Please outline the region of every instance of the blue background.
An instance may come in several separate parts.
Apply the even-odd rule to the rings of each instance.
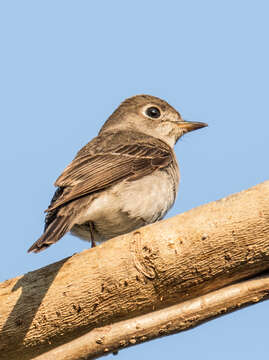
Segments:
[[[169,216],[242,190],[268,179],[269,126],[268,121],[268,60],[269,1],[230,1],[189,0],[181,1],[117,1],[10,1],[0,2],[1,55],[0,59],[1,177],[1,228],[0,281],[38,268],[78,252],[87,247],[87,243],[82,242],[69,235],[46,251],[37,255],[25,253],[27,249],[42,232],[44,218],[43,211],[47,206],[54,191],[53,182],[83,144],[96,135],[103,122],[124,98],[141,93],[151,94],[165,99],[181,112],[184,119],[207,122],[210,127],[185,136],[176,146],[182,174],[179,196]],[[268,302],[264,302],[210,322],[192,330],[121,351],[116,359],[180,358],[189,359],[250,359],[268,357]]]

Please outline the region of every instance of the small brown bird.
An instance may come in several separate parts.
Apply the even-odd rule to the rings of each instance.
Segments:
[[[176,198],[179,181],[179,171],[173,147],[179,138],[186,133],[207,126],[205,123],[184,121],[179,113],[165,101],[149,95],[138,95],[127,99],[118,107],[105,123],[97,136],[79,151],[75,158],[66,168],[55,183],[57,189],[47,210],[44,233],[29,249],[28,252],[39,252],[57,241],[69,231],[73,234],[92,243],[103,241],[162,219],[173,204]]]

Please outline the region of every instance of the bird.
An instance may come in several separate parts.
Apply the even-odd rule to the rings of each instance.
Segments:
[[[136,95],[123,101],[102,126],[98,135],[94,138],[79,151],[72,162],[66,167],[54,184],[57,188],[46,212],[44,232],[38,240],[29,248],[28,252],[38,253],[59,240],[68,232],[82,239],[90,242],[93,247],[100,243],[116,236],[131,232],[145,225],[153,223],[163,218],[174,203],[177,195],[180,175],[177,159],[173,148],[177,141],[186,133],[209,126],[202,122],[185,121],[178,112],[164,100],[150,95]]]

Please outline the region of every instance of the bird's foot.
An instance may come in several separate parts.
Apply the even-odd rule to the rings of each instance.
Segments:
[[[91,222],[89,222],[89,225],[91,237],[91,248],[96,247],[96,244],[94,238],[93,223]]]

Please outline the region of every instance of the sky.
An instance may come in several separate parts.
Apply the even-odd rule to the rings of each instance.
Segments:
[[[43,231],[44,212],[54,191],[53,183],[80,148],[95,136],[105,120],[125,97],[143,93],[163,98],[176,108],[186,120],[208,122],[208,128],[187,135],[175,145],[181,171],[181,181],[178,198],[168,217],[250,187],[268,179],[269,125],[268,119],[269,61],[268,35],[269,27],[268,17],[269,1],[231,0],[198,0],[72,1],[14,1],[0,1],[0,108],[1,130],[0,153],[1,222],[0,281],[37,269],[87,248],[88,244],[69,235],[41,254],[27,254],[27,250]],[[217,319],[191,330],[127,349],[119,352],[117,360],[134,359],[198,359],[213,360],[266,358],[268,354],[268,320],[269,302],[264,302]]]

